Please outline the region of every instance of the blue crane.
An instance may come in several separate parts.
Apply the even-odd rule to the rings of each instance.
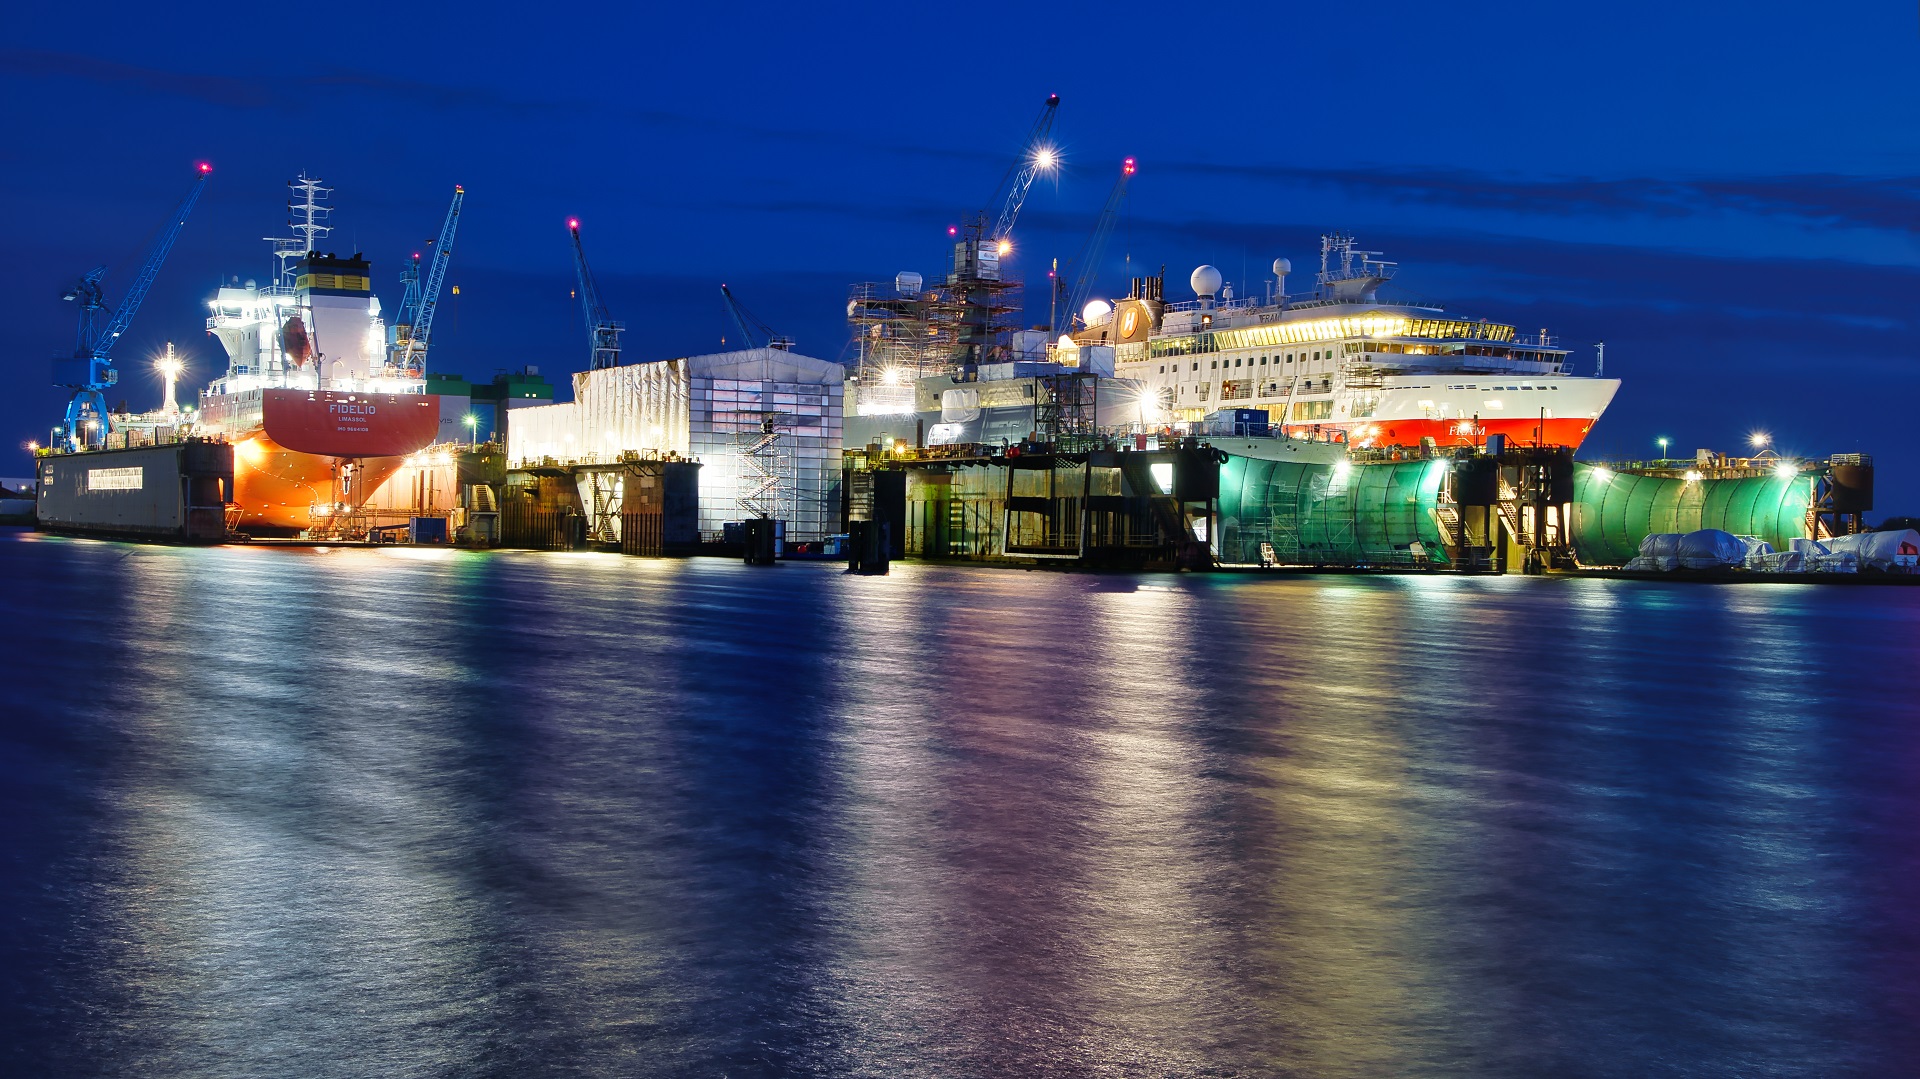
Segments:
[[[109,415],[103,391],[117,382],[117,372],[112,367],[111,351],[137,313],[211,174],[211,165],[199,164],[195,181],[150,248],[141,271],[117,307],[108,310],[101,285],[107,267],[95,267],[63,294],[63,299],[81,304],[74,351],[70,356],[53,361],[53,384],[73,389],[60,439],[77,446],[102,441],[108,433]],[[89,434],[88,423],[97,423],[96,439]]]
[[[403,299],[401,314],[403,318],[412,315],[405,343],[401,348],[397,365],[405,376],[418,377],[423,374],[433,318],[448,266],[464,197],[464,187],[456,184],[451,203],[431,257],[425,282],[418,285],[417,311],[410,312],[407,307],[407,299]],[[417,263],[412,269],[417,281],[418,268]]]
[[[583,248],[577,219],[569,219],[568,223],[577,274],[579,296],[582,302],[591,344],[591,368],[595,370],[619,366],[621,349],[619,337],[624,328],[624,323],[614,320],[601,300]]]
[[[1136,171],[1136,159],[1129,157],[1123,161],[1120,173],[1098,218],[1094,229],[1070,266],[1077,268],[1078,274],[1070,292],[1066,313],[1069,326],[1079,317],[1084,306],[1089,300],[1107,243],[1116,224],[1129,182]]]
[[[787,351],[792,349],[794,342],[792,338],[777,334],[769,326],[752,315],[731,292],[729,286],[723,283],[721,289],[730,318],[738,330],[743,347],[748,349],[769,348]]]

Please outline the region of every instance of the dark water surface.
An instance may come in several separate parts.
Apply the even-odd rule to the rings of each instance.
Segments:
[[[849,578],[829,568],[555,554],[149,548],[0,534],[1,815],[0,1073],[25,1076],[1906,1076],[1920,1071],[1920,590],[1880,588],[1666,586],[1598,581],[1102,576],[906,566],[886,578]]]

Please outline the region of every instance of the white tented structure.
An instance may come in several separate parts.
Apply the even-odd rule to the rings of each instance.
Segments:
[[[508,467],[609,463],[630,452],[686,454],[701,461],[699,527],[703,533],[720,533],[724,524],[763,514],[784,521],[787,541],[815,541],[838,530],[844,369],[840,364],[776,349],[763,348],[606,368],[575,374],[573,402],[514,410],[508,434]]]

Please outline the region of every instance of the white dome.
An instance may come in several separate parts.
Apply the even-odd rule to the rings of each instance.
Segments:
[[[1212,265],[1202,265],[1194,270],[1190,276],[1190,285],[1197,296],[1208,297],[1216,295],[1220,290],[1223,280],[1221,272]]]
[[[1095,299],[1088,302],[1084,307],[1082,313],[1084,325],[1092,327],[1106,320],[1112,314],[1112,306],[1105,300]]]
[[[902,271],[896,275],[895,280],[896,290],[903,295],[918,295],[923,285],[923,278],[920,273],[912,271]]]
[[[1292,272],[1290,260],[1283,258],[1276,258],[1272,264],[1272,272],[1277,276],[1286,276]]]

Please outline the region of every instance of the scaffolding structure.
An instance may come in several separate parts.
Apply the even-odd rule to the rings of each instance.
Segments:
[[[789,520],[794,516],[795,462],[783,437],[793,418],[778,411],[764,414],[758,431],[742,431],[735,434],[735,455],[739,469],[735,498],[743,519]]]

